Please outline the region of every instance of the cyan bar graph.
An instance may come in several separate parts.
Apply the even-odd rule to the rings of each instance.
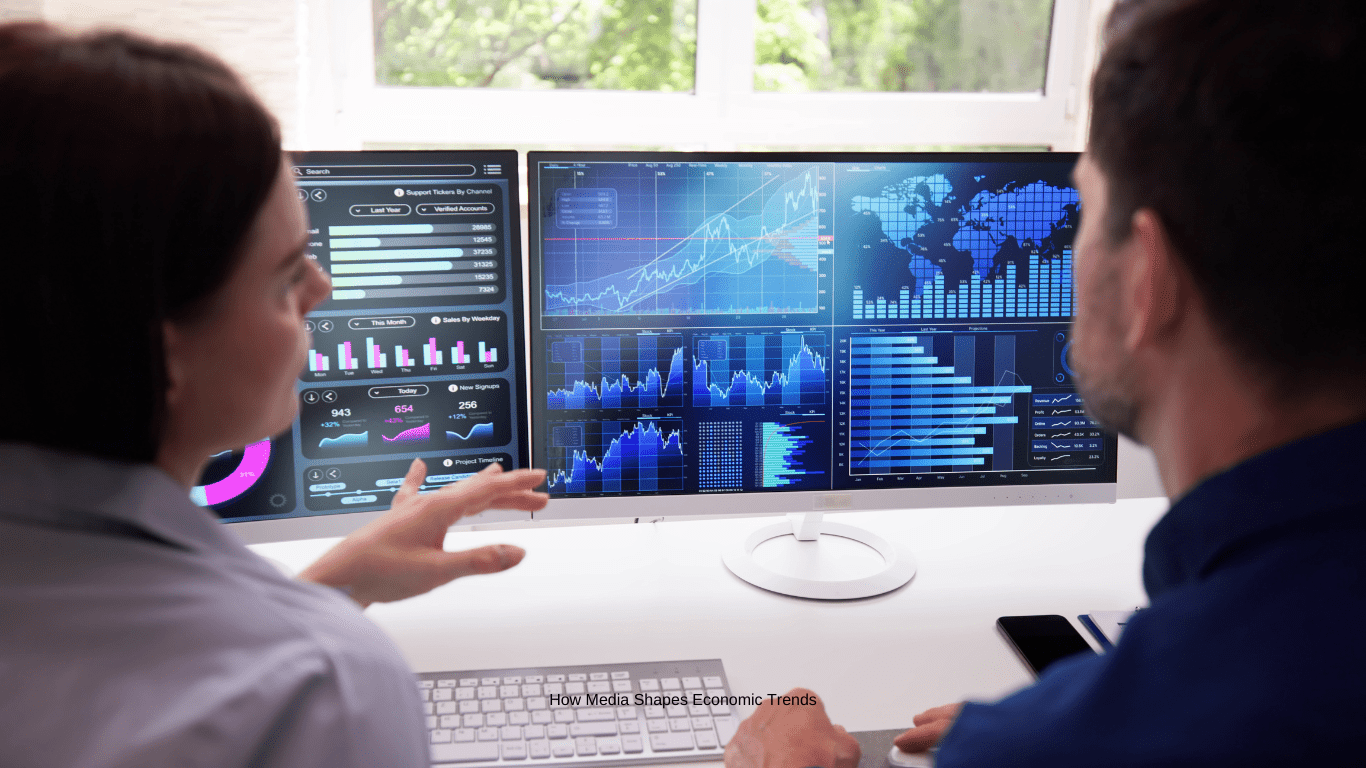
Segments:
[[[979,339],[976,335],[853,335],[850,342],[850,472],[856,475],[904,474],[933,471],[981,471],[1000,461],[989,437],[999,440],[1000,430],[1012,430],[1020,423],[1012,408],[1016,396],[1032,395],[1032,386],[1001,381],[979,385],[973,381]],[[938,355],[928,353],[936,349],[954,356],[953,365],[942,365]],[[1013,343],[1014,336],[998,336],[997,346],[1006,338]]]
[[[868,300],[861,287],[853,288],[852,315],[855,320],[893,319],[994,318],[1018,317],[1039,318],[1062,318],[1072,316],[1074,311],[1072,283],[1072,250],[1066,247],[1058,259],[1043,260],[1036,254],[1029,256],[1029,280],[1024,284],[1017,284],[1016,265],[1007,265],[1004,277],[985,282],[977,271],[955,290],[949,290],[941,273],[924,286],[920,296],[912,297],[909,287],[902,288],[895,302],[881,296]]]

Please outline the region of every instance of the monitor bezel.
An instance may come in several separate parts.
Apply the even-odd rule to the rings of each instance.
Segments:
[[[516,467],[530,467],[531,415],[529,393],[529,373],[525,364],[528,343],[526,257],[522,236],[521,185],[518,150],[512,149],[439,149],[385,150],[326,150],[285,152],[285,160],[291,165],[357,165],[400,166],[500,163],[504,173],[499,178],[507,181],[510,230],[507,234],[508,290],[515,298],[510,327],[513,367],[513,397],[520,406],[520,416],[511,427],[519,449],[504,451],[513,456]],[[387,510],[313,512],[303,509],[286,515],[224,520],[223,524],[248,543],[343,536],[382,516]],[[463,520],[461,525],[528,520],[529,513],[511,510],[492,510]],[[304,382],[300,379],[296,384],[296,391],[301,391]]]
[[[1027,485],[1019,484],[843,489],[839,490],[720,493],[635,494],[615,496],[557,497],[544,509],[533,514],[533,520],[588,520],[766,516],[790,513],[1077,503],[1114,503],[1118,496],[1118,445],[1114,445],[1111,479],[1086,483]],[[526,180],[528,193],[526,260],[527,282],[528,380],[534,378],[531,369],[539,363],[534,357],[531,335],[540,332],[541,263],[540,164],[546,162],[753,162],[836,163],[1054,162],[1076,164],[1082,154],[1077,152],[855,152],[835,151],[713,152],[609,150],[586,151],[528,151]],[[538,429],[533,404],[527,400],[533,417],[528,447],[536,442]],[[1115,436],[1107,435],[1107,442],[1117,442]],[[713,512],[716,506],[730,511]]]

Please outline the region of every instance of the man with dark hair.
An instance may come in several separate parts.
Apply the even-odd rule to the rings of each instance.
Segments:
[[[1085,212],[1075,247],[1077,306],[1073,346],[1080,388],[1093,418],[1152,447],[1172,506],[1147,538],[1143,576],[1152,605],[1131,620],[1116,648],[1101,656],[1070,659],[1052,666],[1037,684],[995,704],[947,705],[922,714],[896,744],[908,752],[940,744],[937,766],[1356,765],[1362,762],[1357,730],[1366,719],[1366,653],[1366,498],[1353,471],[1366,462],[1366,319],[1360,309],[1366,264],[1355,246],[1357,216],[1366,208],[1366,144],[1342,112],[1364,99],[1366,6],[1356,0],[1292,3],[1263,0],[1130,0],[1115,9],[1109,43],[1093,82],[1089,148],[1075,172]],[[759,707],[726,749],[728,768],[844,768],[858,763],[858,745],[817,707]]]

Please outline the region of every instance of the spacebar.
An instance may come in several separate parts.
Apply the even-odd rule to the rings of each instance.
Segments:
[[[497,760],[499,756],[499,742],[468,742],[462,743],[435,744],[430,746],[431,762],[436,763],[467,762]]]
[[[677,733],[655,733],[650,735],[650,744],[653,751],[658,752],[684,750],[690,750],[695,747],[691,732],[679,732]]]

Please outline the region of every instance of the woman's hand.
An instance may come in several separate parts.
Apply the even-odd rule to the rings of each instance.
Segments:
[[[512,545],[493,545],[460,552],[447,552],[442,547],[448,528],[463,517],[491,508],[537,511],[545,507],[549,495],[532,490],[544,482],[545,470],[527,469],[503,472],[499,464],[491,464],[478,474],[431,493],[419,495],[418,491],[426,475],[426,464],[418,458],[411,465],[388,513],[350,535],[300,574],[301,579],[346,590],[363,608],[374,602],[388,602],[419,595],[461,576],[503,571],[519,563],[526,552]]]

